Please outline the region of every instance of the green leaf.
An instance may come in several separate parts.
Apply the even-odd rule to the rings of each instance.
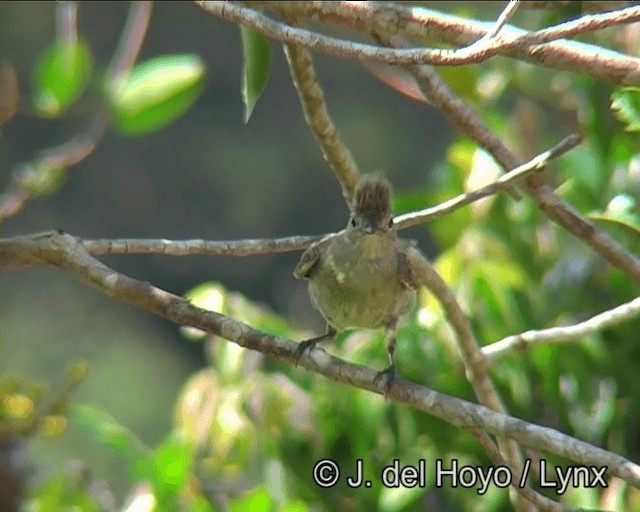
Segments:
[[[612,95],[612,100],[611,107],[614,111],[617,118],[627,125],[625,131],[640,131],[640,88],[634,87],[629,87],[617,90]]]
[[[229,500],[228,509],[231,512],[270,512],[272,508],[272,501],[267,490],[264,486],[259,486],[243,496]]]
[[[600,221],[613,223],[621,226],[638,237],[640,237],[640,212],[634,198],[627,194],[617,194],[609,203],[604,213],[593,213],[589,215],[589,218]]]
[[[116,422],[116,420],[102,410],[86,405],[77,405],[73,407],[70,419],[75,423],[85,428],[93,435],[94,439],[108,447],[114,451],[129,456],[137,457],[141,455],[144,449],[142,443],[125,427]]]
[[[241,26],[241,32],[243,55],[242,98],[245,109],[244,123],[248,123],[256,104],[264,89],[268,80],[270,71],[270,46],[268,40],[264,38],[261,34],[245,26]]]
[[[53,117],[59,114],[76,101],[86,87],[91,73],[92,61],[88,46],[82,40],[69,43],[59,41],[50,46],[39,58],[34,71],[33,80],[34,96],[33,100],[36,110],[42,115]]]
[[[153,471],[149,478],[151,478],[156,494],[160,496],[164,499],[168,499],[177,496],[189,478],[193,459],[193,449],[191,444],[185,436],[173,435],[163,442],[155,451],[153,458]]]
[[[113,110],[116,127],[125,135],[140,135],[159,130],[173,121],[186,112],[197,99],[203,88],[206,71],[204,63],[196,54],[177,54],[162,56],[148,60],[135,66],[123,80],[110,89],[110,100]]]

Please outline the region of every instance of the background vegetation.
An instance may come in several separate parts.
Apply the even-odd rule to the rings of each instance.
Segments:
[[[433,460],[485,467],[493,464],[471,434],[433,416],[203,333],[182,328],[88,288],[57,268],[3,268],[0,277],[1,394],[0,413],[0,510],[11,510],[17,495],[21,510],[289,510],[508,510],[508,491],[493,486],[481,497],[475,488],[434,487]],[[29,3],[0,5],[2,39],[0,212],[3,238],[57,228],[84,238],[244,239],[333,232],[344,226],[348,213],[337,181],[332,176],[306,123],[279,44],[211,16],[197,3]],[[471,65],[435,67],[440,75],[523,161],[549,148],[569,133],[580,133],[584,141],[542,174],[558,195],[634,255],[638,253],[639,93],[627,83],[574,68],[548,68],[507,55]],[[634,299],[638,283],[548,218],[531,198],[499,194],[402,234],[415,239],[457,296],[482,346],[524,331],[577,323]],[[409,96],[419,94],[405,73],[313,53],[328,108],[346,146],[364,172],[382,170],[396,187],[395,211],[399,214],[425,208],[496,179],[501,169],[473,138],[461,133],[433,106]],[[640,412],[638,319],[618,325],[594,330],[571,343],[542,344],[504,356],[491,367],[491,376],[511,415],[554,428],[638,462]],[[103,257],[103,261],[124,274],[150,282],[269,333],[298,340],[324,328],[306,297],[306,286],[290,276],[299,253],[249,257],[132,255]],[[399,334],[397,360],[402,377],[444,393],[476,402],[451,331],[436,300],[424,292],[418,310]],[[349,488],[343,483],[328,492],[310,478],[314,462],[332,458],[349,475],[362,458],[366,474],[377,474],[395,458],[408,465],[427,460],[426,488]],[[638,490],[612,476],[606,489],[573,488],[563,496],[542,492],[572,507],[636,510],[640,505]],[[508,23],[532,31],[602,9],[597,2],[536,2],[520,7]],[[387,363],[380,333],[345,332],[328,350],[341,358],[378,369]],[[638,23],[579,34],[575,39],[637,59]],[[493,26],[505,3],[435,3],[422,6]],[[565,467],[573,463],[548,453],[528,454]],[[331,27],[332,35],[353,37],[344,27]],[[437,40],[428,46],[462,46]]]

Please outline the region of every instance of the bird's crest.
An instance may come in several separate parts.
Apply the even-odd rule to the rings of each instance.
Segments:
[[[357,217],[369,220],[373,225],[380,226],[389,220],[391,213],[391,185],[385,178],[376,176],[377,177],[365,177],[361,178],[356,187],[353,202],[353,214]]]

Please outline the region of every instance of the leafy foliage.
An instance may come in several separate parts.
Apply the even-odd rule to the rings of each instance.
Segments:
[[[53,117],[61,114],[77,100],[87,85],[92,71],[92,61],[89,47],[82,40],[69,43],[61,41],[53,44],[44,52],[36,64],[33,75],[34,89],[33,102],[38,112],[44,115]]]
[[[192,328],[181,329],[187,340],[203,344],[208,365],[187,379],[174,405],[174,426],[157,444],[148,447],[131,429],[98,407],[76,403],[68,414],[45,415],[54,431],[52,418],[79,429],[107,451],[119,455],[126,470],[131,499],[145,496],[157,511],[350,510],[414,511],[438,502],[442,509],[503,511],[509,507],[507,493],[493,485],[481,496],[475,488],[436,487],[434,464],[489,467],[490,461],[468,432],[359,389],[353,389],[256,354]],[[503,194],[485,199],[425,227],[440,251],[433,263],[472,320],[477,339],[484,345],[523,331],[575,323],[633,298],[638,292],[620,271],[606,267],[586,246],[550,222],[527,196],[516,201]],[[480,66],[444,69],[441,74],[513,148],[526,155],[535,154],[573,129],[582,133],[586,142],[559,161],[541,177],[556,193],[634,253],[638,253],[640,181],[637,132],[640,125],[638,88],[615,89],[593,80],[495,58]],[[637,425],[640,420],[640,382],[636,379],[640,354],[637,341],[640,320],[587,336],[578,343],[538,346],[527,352],[510,353],[495,363],[491,372],[509,410],[519,417],[547,425],[638,460]],[[205,86],[205,63],[197,54],[161,55],[133,66],[118,83],[108,78],[97,97],[109,107],[111,124],[124,136],[150,134],[175,121],[193,105]],[[422,292],[417,310],[398,334],[398,367],[403,377],[457,397],[474,400],[453,336],[439,304],[428,292]],[[63,44],[56,41],[43,54],[33,70],[33,105],[42,116],[60,118],[79,102],[95,75],[87,43]],[[397,214],[435,204],[493,180],[501,171],[491,157],[468,138],[458,137],[430,174],[429,182],[395,195]],[[308,336],[265,307],[217,282],[204,282],[185,295],[192,303],[236,318],[270,334],[298,340]],[[101,510],[90,485],[73,472],[53,472],[29,489],[23,510]],[[251,29],[241,27],[243,58],[242,95],[247,123],[270,77],[270,43]],[[385,365],[384,342],[379,332],[350,332],[341,334],[329,350],[349,360],[377,368]],[[12,429],[20,420],[41,428],[34,410],[38,391],[3,380],[0,425]],[[378,478],[397,458],[403,466],[426,464],[424,486],[382,486]],[[31,168],[27,187],[35,196],[55,191],[62,182],[63,166],[52,163]],[[328,490],[313,482],[314,465],[321,460],[332,460],[342,471],[337,483]],[[576,507],[600,507],[601,490],[572,489],[562,500]],[[360,470],[374,483],[368,488],[350,488],[345,479]],[[620,508],[640,509],[640,494],[632,490],[627,497],[619,498]],[[552,459],[553,464],[566,465],[570,462]],[[566,104],[577,114],[568,117]]]
[[[245,109],[245,123],[248,122],[258,100],[266,86],[270,71],[270,47],[269,43],[262,35],[247,27],[241,26],[240,28],[242,41],[243,53],[243,64],[242,83],[241,87],[242,93],[242,97]]]
[[[167,55],[154,58],[136,65],[123,80],[109,87],[111,104],[114,112],[114,121],[121,132],[127,135],[138,135],[153,132],[169,124],[186,111],[195,101],[201,92],[205,75],[204,64],[197,55]]]

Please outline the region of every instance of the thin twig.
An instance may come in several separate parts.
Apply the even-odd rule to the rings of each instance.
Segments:
[[[267,335],[243,323],[218,313],[197,308],[181,297],[156,287],[147,282],[136,280],[113,270],[91,256],[72,235],[55,232],[33,236],[28,244],[25,237],[23,247],[35,260],[62,268],[78,279],[97,288],[112,298],[133,304],[180,325],[195,327],[219,336],[246,348],[258,351],[280,360],[290,362],[296,361],[298,344],[284,338]],[[404,403],[465,429],[481,429],[497,436],[511,438],[527,446],[557,454],[584,465],[601,467],[606,465],[611,473],[640,488],[640,466],[620,456],[549,428],[537,425],[500,413],[479,405],[436,392],[398,377],[387,394],[388,399]],[[334,380],[383,395],[387,389],[385,383],[374,380],[378,372],[366,367],[346,362],[329,354],[320,348],[299,358],[299,366]]]
[[[611,327],[640,316],[640,297],[629,302],[594,316],[587,320],[570,326],[556,327],[537,331],[533,330],[510,336],[486,346],[482,347],[482,351],[492,362],[512,351],[530,349],[537,345],[552,343],[564,343],[579,340],[584,337]]]
[[[305,119],[321,149],[323,155],[341,186],[343,196],[347,204],[351,203],[352,196],[360,174],[358,167],[350,151],[342,141],[334,124],[327,110],[324,94],[318,80],[313,64],[311,53],[306,49],[293,45],[285,44],[284,49],[292,79],[298,92]]]
[[[44,193],[56,180],[56,172],[65,172],[66,168],[77,164],[90,155],[105,132],[108,125],[108,120],[106,114],[100,110],[90,122],[88,128],[61,145],[43,150],[35,160],[27,163],[20,164],[12,171],[13,179],[8,185],[7,189],[0,194],[0,220],[17,214],[31,197]]]
[[[506,7],[501,13],[497,19],[494,26],[487,34],[487,39],[495,39],[508,21],[512,18],[518,8],[522,4],[520,4],[519,0],[509,0]]]
[[[326,235],[316,236],[297,236],[274,239],[260,239],[229,241],[210,241],[199,239],[178,241],[162,239],[83,240],[82,243],[91,255],[120,254],[160,254],[170,256],[203,255],[212,256],[247,256],[278,253],[303,250]]]
[[[507,189],[515,182],[522,179],[530,174],[544,169],[551,160],[559,157],[580,143],[580,137],[572,134],[568,136],[551,149],[535,157],[525,164],[521,165],[501,176],[493,182],[479,189],[459,195],[430,208],[398,216],[394,220],[396,227],[401,229],[420,224],[447,215],[464,206],[500,191]]]
[[[56,38],[60,41],[67,45],[71,45],[77,43],[77,16],[78,4],[74,1],[67,1],[58,5],[55,12],[56,18]]]
[[[130,3],[130,8],[122,35],[106,74],[109,87],[116,88],[121,81],[127,74],[134,64],[137,58],[145,38],[152,12],[153,2],[149,1],[140,1]]]

